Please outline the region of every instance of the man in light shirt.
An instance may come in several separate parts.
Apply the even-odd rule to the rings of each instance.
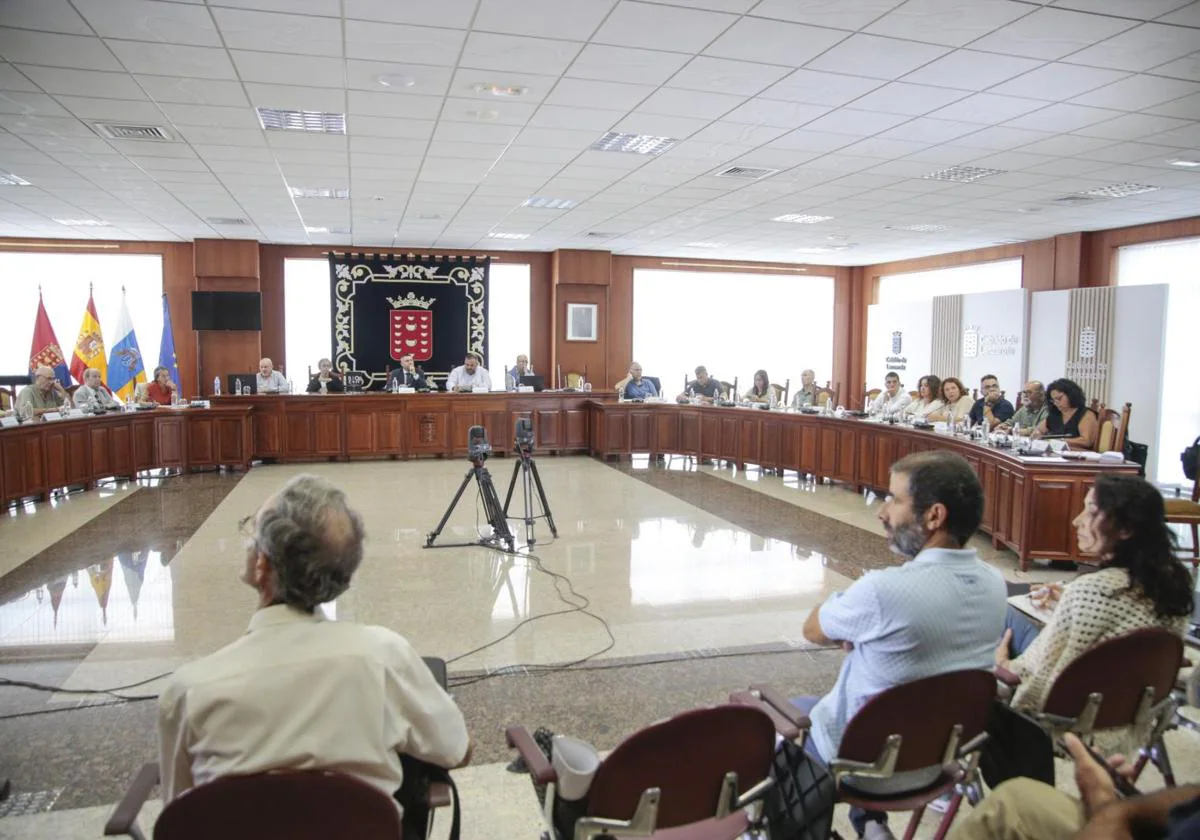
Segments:
[[[73,396],[74,405],[78,408],[95,413],[101,413],[107,410],[119,409],[120,405],[102,383],[100,371],[95,368],[87,368],[84,375],[84,383],[77,388]]]
[[[1002,574],[965,546],[982,521],[984,494],[977,477],[965,458],[942,449],[908,455],[892,466],[889,494],[879,513],[891,551],[909,560],[902,565],[865,574],[843,592],[835,594],[809,615],[802,630],[806,639],[818,645],[842,644],[848,651],[833,689],[824,698],[806,697],[792,700],[812,721],[807,747],[826,761],[836,757],[847,722],[873,697],[891,687],[923,678],[964,669],[992,670],[996,641],[1003,633],[1008,594]],[[939,768],[930,771],[910,771],[887,779],[856,782],[859,787],[888,785],[892,791],[918,789],[937,776]],[[861,838],[889,838],[885,814],[851,809],[851,820]]]
[[[479,357],[472,353],[467,353],[463,365],[453,368],[447,380],[446,387],[448,391],[463,392],[474,390],[475,386],[480,386],[482,390],[491,390],[490,373],[481,365]]]
[[[815,374],[813,370],[809,369],[804,369],[801,375],[801,386],[794,394],[792,403],[794,408],[804,408],[816,405],[817,389],[815,383]]]
[[[47,413],[59,411],[70,401],[66,391],[56,377],[54,371],[51,367],[43,365],[36,368],[32,384],[28,385],[19,392],[16,402],[17,415],[30,418],[37,418]]]
[[[273,361],[269,358],[262,358],[259,363],[259,372],[257,378],[257,394],[271,394],[290,393],[290,385],[287,380],[280,372],[273,369]]]
[[[507,390],[516,390],[521,384],[521,378],[525,376],[532,375],[532,370],[530,366],[528,356],[521,354],[517,356],[515,366],[508,371],[508,380],[506,383]]]
[[[871,403],[867,412],[874,415],[884,414],[882,415],[896,414],[903,410],[912,400],[911,395],[900,389],[900,380],[898,374],[894,371],[888,373],[885,378],[885,388]]]
[[[159,697],[158,725],[162,797],[168,802],[189,789],[228,775],[260,773],[278,769],[324,769],[347,773],[391,796],[402,786],[401,753],[448,769],[468,762],[472,748],[462,714],[406,639],[388,628],[325,619],[321,606],[346,592],[363,556],[364,527],[339,489],[317,476],[299,475],[291,480],[241,524],[247,538],[243,580],[258,593],[258,606],[245,635],[216,652],[178,668]]]

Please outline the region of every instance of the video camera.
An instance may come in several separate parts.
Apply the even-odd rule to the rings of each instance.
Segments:
[[[532,452],[535,440],[533,427],[530,419],[525,417],[521,417],[516,420],[515,427],[515,447],[517,451],[523,454],[527,454]]]
[[[492,451],[490,444],[487,439],[486,431],[483,426],[477,425],[470,427],[468,434],[468,459],[474,462],[480,463],[488,457]]]

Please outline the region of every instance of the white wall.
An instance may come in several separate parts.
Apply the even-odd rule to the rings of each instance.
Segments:
[[[1120,410],[1125,402],[1133,403],[1128,438],[1150,446],[1146,477],[1153,482],[1157,477],[1161,401],[1165,392],[1163,388],[1168,297],[1169,286],[1164,285],[1146,286],[1117,286],[1113,341],[1115,350],[1110,373],[1110,407]]]
[[[866,381],[868,388],[882,388],[886,374],[893,369],[900,375],[902,387],[906,390],[915,390],[920,377],[930,372],[932,353],[932,305],[930,299],[921,301],[872,305],[868,306]],[[843,402],[848,406],[859,407],[859,395],[843,395]],[[900,332],[900,353],[894,353],[894,334]]]
[[[1069,315],[1069,290],[1034,292],[1030,306],[1030,329],[1028,361],[1026,379],[1038,380],[1045,384],[1061,376],[1066,369]]]
[[[1028,295],[1024,289],[963,295],[962,318],[963,334],[960,339],[960,378],[968,389],[977,388],[981,377],[989,373],[997,376],[1010,401],[1014,400],[1023,382],[1027,351]]]

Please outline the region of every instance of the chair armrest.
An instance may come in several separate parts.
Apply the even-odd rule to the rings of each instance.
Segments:
[[[1018,675],[1002,667],[996,667],[994,670],[994,676],[1000,682],[1006,685],[1014,688],[1018,686],[1022,683],[1022,678]]]
[[[792,704],[784,694],[772,686],[764,684],[755,684],[750,686],[750,690],[759,696],[779,714],[785,718],[793,725],[803,729],[808,729],[811,725],[810,718]]]
[[[453,802],[450,786],[442,782],[431,782],[429,786],[426,798],[426,803],[431,810],[433,809],[450,806]]]
[[[789,741],[794,740],[810,725],[809,719],[801,714],[798,721],[780,712],[757,693],[751,690],[743,690],[730,694],[729,699],[730,704],[750,706],[759,709],[769,716],[778,734]]]
[[[556,772],[527,729],[523,726],[512,726],[505,729],[506,741],[509,746],[515,749],[524,761],[536,783],[543,785],[552,782],[557,782],[557,776]]]
[[[124,796],[114,809],[104,827],[104,836],[118,836],[125,835],[140,839],[142,835],[136,824],[137,817],[152,790],[160,782],[160,769],[158,763],[153,762],[143,765]]]

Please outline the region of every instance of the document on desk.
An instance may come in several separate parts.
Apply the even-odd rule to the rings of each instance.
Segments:
[[[1007,599],[1008,603],[1016,609],[1026,615],[1037,623],[1044,625],[1048,622],[1053,614],[1053,610],[1037,606],[1032,600],[1029,593],[1011,596]]]

